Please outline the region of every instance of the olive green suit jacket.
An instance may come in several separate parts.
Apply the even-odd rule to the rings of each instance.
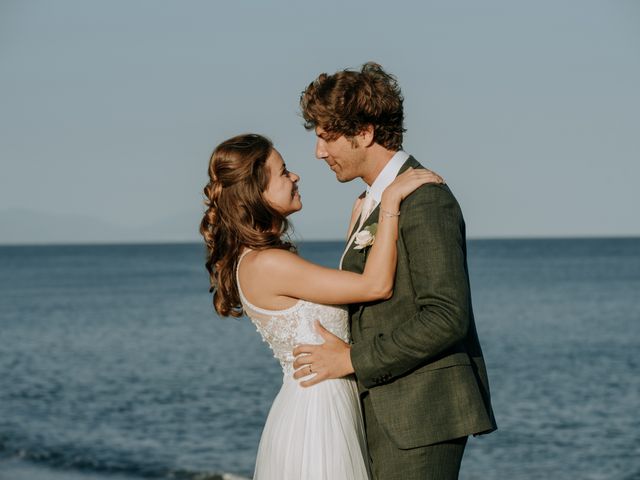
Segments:
[[[474,434],[487,433],[496,429],[491,403],[486,369],[475,326],[470,293],[466,254],[465,225],[459,205],[447,185],[425,184],[403,201],[399,218],[398,259],[393,296],[389,300],[351,305],[350,314],[352,341],[351,357],[361,395],[368,392],[376,418],[393,443],[400,449],[414,448]],[[362,273],[370,249],[356,250],[353,244],[347,246],[342,265],[344,270]],[[363,229],[378,221],[378,206],[363,224]],[[409,167],[424,168],[411,156],[401,168],[400,173]]]

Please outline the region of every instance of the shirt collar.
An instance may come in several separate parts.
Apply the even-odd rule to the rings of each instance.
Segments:
[[[381,171],[374,181],[371,186],[367,188],[367,194],[372,196],[377,205],[381,200],[382,194],[386,187],[390,185],[396,177],[403,164],[408,160],[409,154],[399,149]]]

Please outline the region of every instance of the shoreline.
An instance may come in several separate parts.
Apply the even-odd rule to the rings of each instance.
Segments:
[[[92,472],[64,469],[58,469],[17,459],[2,459],[0,462],[0,480],[140,480],[144,479],[153,480],[161,480],[169,478],[167,477],[144,477],[119,473],[106,473]],[[212,474],[208,475],[204,474],[194,477],[200,480],[250,480],[245,477],[226,473],[222,474]]]

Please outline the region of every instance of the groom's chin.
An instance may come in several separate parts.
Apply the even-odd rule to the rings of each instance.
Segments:
[[[357,177],[346,177],[336,174],[336,180],[341,183],[347,183],[355,179]]]

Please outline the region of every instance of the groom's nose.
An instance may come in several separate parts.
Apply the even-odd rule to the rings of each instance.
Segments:
[[[325,159],[328,155],[326,149],[324,145],[324,141],[322,139],[318,139],[316,143],[316,147],[315,152],[316,158],[321,159]]]

